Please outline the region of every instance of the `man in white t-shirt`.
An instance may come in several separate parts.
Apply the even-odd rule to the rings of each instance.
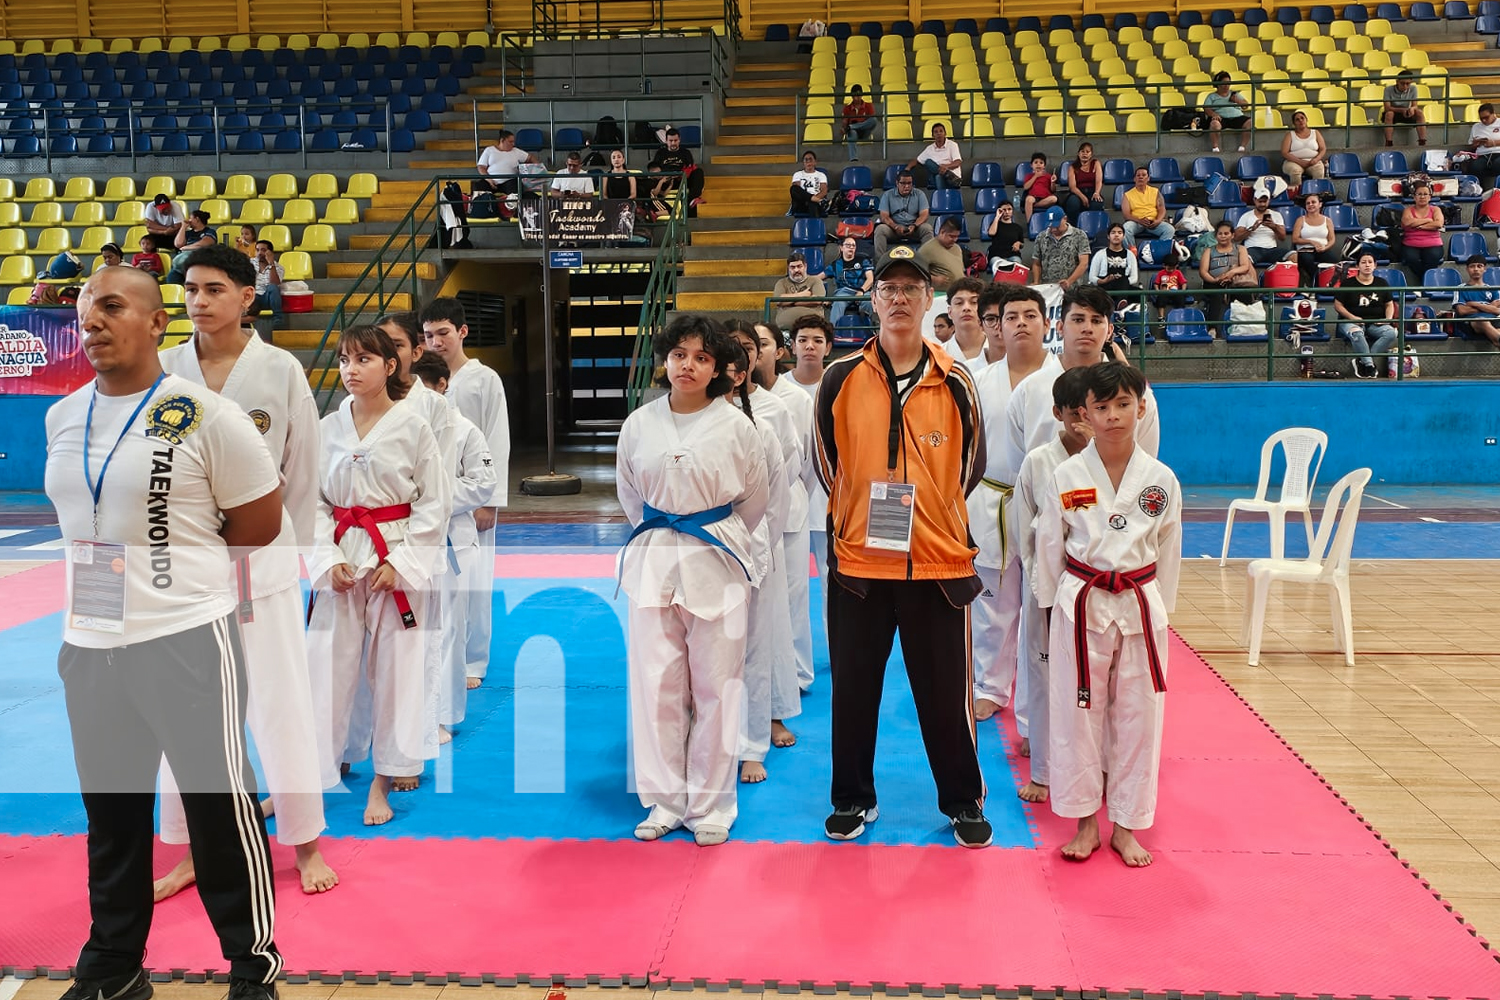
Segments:
[[[1493,103],[1487,103],[1479,105],[1478,114],[1479,120],[1472,126],[1469,143],[1478,158],[1471,166],[1485,191],[1493,187],[1500,172],[1500,121],[1497,117]]]
[[[186,219],[186,211],[184,205],[174,202],[167,194],[157,194],[151,205],[147,206],[143,213],[143,222],[149,233],[156,235],[175,236]]]
[[[496,142],[483,150],[477,162],[478,171],[491,189],[498,192],[513,193],[517,191],[517,178],[521,164],[540,162],[535,156],[516,147],[514,132],[503,129],[498,132]]]
[[[239,1000],[275,1000],[282,959],[275,946],[272,862],[245,741],[246,680],[232,588],[234,560],[275,540],[283,524],[278,469],[248,413],[199,385],[162,372],[156,346],[168,323],[156,281],[142,270],[106,267],[87,282],[77,304],[82,348],[96,373],[96,380],[55,404],[47,413],[46,493],[55,507],[64,541],[67,589],[63,643],[58,659],[88,830],[90,932],[66,1000],[148,1000],[153,990],[142,967],[152,916],[153,812],[159,763],[165,754],[185,795],[201,897],[230,966],[229,994]]]
[[[1237,221],[1233,239],[1244,246],[1256,266],[1267,266],[1285,258],[1287,251],[1283,244],[1286,238],[1286,228],[1284,218],[1280,212],[1270,208],[1270,195],[1262,192],[1256,198],[1252,209],[1243,213]]]
[[[920,164],[925,166],[931,176],[935,178],[938,189],[949,187],[960,187],[962,183],[962,160],[957,144],[948,141],[945,126],[936,123],[932,128],[932,142],[907,165],[909,170]]]
[[[816,154],[808,149],[802,156],[802,169],[793,175],[790,190],[791,206],[787,214],[791,216],[824,216],[828,213],[829,201],[829,179],[827,174],[818,168]]]
[[[277,262],[277,255],[273,244],[267,240],[258,240],[255,244],[255,297],[251,308],[257,313],[263,310],[270,312],[272,328],[279,326],[282,318],[282,304],[281,289],[285,276],[284,267]],[[263,338],[269,340],[269,335]]]
[[[565,172],[553,178],[549,188],[550,196],[563,198],[570,194],[585,197],[592,197],[595,193],[594,183],[592,175],[583,173],[581,167],[581,154],[575,150],[567,155]]]

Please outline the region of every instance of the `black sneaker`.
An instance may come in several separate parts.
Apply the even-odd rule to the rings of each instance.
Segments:
[[[278,995],[274,984],[265,984],[241,978],[231,978],[227,1000],[278,1000]]]
[[[60,1000],[151,1000],[154,990],[143,968],[125,977],[117,977],[104,979],[88,978],[78,978],[62,996]]]
[[[878,807],[873,806],[866,809],[855,807],[839,807],[825,820],[825,832],[829,838],[842,841],[854,840],[863,834],[868,824],[875,822],[878,817]]]
[[[980,810],[972,809],[950,818],[954,831],[955,839],[960,846],[977,849],[990,846],[992,842],[992,827]]]

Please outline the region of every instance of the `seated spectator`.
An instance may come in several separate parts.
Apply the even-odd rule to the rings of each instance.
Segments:
[[[849,236],[841,239],[839,256],[825,268],[825,274],[832,283],[832,293],[837,298],[830,305],[829,320],[835,327],[851,306],[867,317],[870,313],[867,298],[873,285],[873,265],[869,259],[858,254],[858,242],[855,237]],[[862,303],[851,301],[865,296],[866,301]]]
[[[1170,239],[1175,235],[1175,231],[1167,216],[1164,200],[1159,189],[1149,184],[1149,171],[1144,166],[1135,170],[1133,187],[1125,192],[1123,198],[1124,230],[1127,247],[1134,248],[1140,239]]]
[[[1270,193],[1262,192],[1256,198],[1253,207],[1241,215],[1236,224],[1234,232],[1234,242],[1242,243],[1257,266],[1266,266],[1286,258],[1286,251],[1282,245],[1287,236],[1284,218],[1279,211],[1270,208]]]
[[[1235,241],[1235,228],[1227,221],[1220,221],[1215,230],[1215,242],[1203,250],[1199,263],[1199,276],[1205,289],[1257,286],[1258,282],[1255,265],[1245,248]],[[1211,326],[1217,326],[1221,321],[1233,296],[1225,294],[1205,295],[1205,316]]]
[[[1402,246],[1402,262],[1413,276],[1414,282],[1419,282],[1427,269],[1440,266],[1444,258],[1443,236],[1445,220],[1443,211],[1431,202],[1432,194],[1430,185],[1419,181],[1412,188],[1413,203],[1403,210],[1401,218]]]
[[[502,128],[497,134],[496,142],[484,149],[476,163],[481,179],[479,183],[498,193],[517,193],[519,168],[522,163],[539,163],[538,157],[516,147],[514,133]]]
[[[253,259],[256,255],[257,229],[252,225],[242,225],[240,232],[233,244],[233,248]]]
[[[992,263],[997,260],[1009,260],[1019,263],[1023,263],[1022,252],[1026,237],[1026,230],[1022,225],[1014,221],[1014,207],[1010,201],[1000,201],[994,214],[989,221],[986,231],[991,240],[988,251]]]
[[[1107,246],[1094,253],[1089,267],[1088,282],[1097,285],[1115,297],[1117,307],[1128,300],[1118,297],[1118,293],[1125,289],[1139,289],[1139,272],[1136,254],[1125,246],[1123,224],[1111,223],[1107,233]]]
[[[1469,169],[1477,176],[1483,189],[1488,190],[1494,186],[1500,173],[1500,119],[1496,115],[1494,104],[1486,102],[1478,107],[1478,121],[1472,126],[1469,143],[1476,157]]]
[[[1047,229],[1040,234],[1035,244],[1029,278],[1031,284],[1057,284],[1066,289],[1084,280],[1089,265],[1090,247],[1088,238],[1081,230],[1069,224],[1066,214],[1060,207],[1055,206],[1046,210]]]
[[[679,130],[673,127],[666,129],[663,146],[659,147],[647,166],[649,172],[671,174],[656,181],[651,193],[653,198],[664,199],[670,191],[684,189],[689,202],[687,216],[696,217],[696,207],[703,202],[704,177],[702,168],[697,165],[691,150],[682,147]]]
[[[1046,155],[1041,152],[1034,152],[1031,158],[1031,172],[1022,184],[1022,193],[1024,197],[1024,220],[1028,225],[1035,211],[1044,210],[1058,203],[1058,198],[1054,191],[1056,179],[1048,169]]]
[[[772,293],[773,299],[780,300],[799,298],[821,298],[825,296],[825,287],[821,278],[808,276],[805,254],[794,250],[788,257],[787,276],[776,281]],[[818,302],[801,305],[792,304],[782,301],[776,301],[775,324],[783,330],[789,330],[793,322],[799,317],[807,315],[825,316],[825,303]]]
[[[261,240],[256,242],[256,254],[254,262],[256,271],[255,296],[251,308],[252,316],[264,311],[270,312],[272,330],[281,325],[282,318],[282,303],[281,288],[285,275],[284,268],[278,263],[275,249],[271,241]]]
[[[1092,143],[1084,142],[1079,145],[1074,161],[1070,163],[1066,195],[1063,201],[1063,206],[1072,224],[1076,225],[1082,212],[1089,210],[1103,210],[1105,206],[1103,192],[1102,169],[1098,160],[1094,158]]]
[[[184,269],[188,254],[192,251],[213,245],[218,242],[216,235],[210,226],[211,219],[207,212],[198,210],[191,213],[179,229],[174,239],[174,244],[177,250],[176,263],[163,279],[163,283],[174,284],[182,284],[185,276]]]
[[[1292,187],[1301,186],[1304,175],[1318,180],[1326,177],[1327,146],[1320,132],[1309,127],[1307,113],[1299,110],[1293,114],[1293,126],[1282,139],[1281,154],[1283,158],[1283,172]]]
[[[1467,283],[1458,290],[1455,312],[1458,317],[1470,317],[1464,325],[1472,332],[1485,336],[1495,347],[1500,347],[1500,289],[1486,286],[1483,281],[1487,261],[1481,253],[1468,258],[1466,262]]]
[[[170,237],[176,234],[188,216],[181,202],[174,202],[167,194],[157,194],[150,205],[143,211],[143,222],[149,234]]]
[[[1396,303],[1390,288],[1384,280],[1375,276],[1376,258],[1372,252],[1363,251],[1358,255],[1356,273],[1345,279],[1334,296],[1335,310],[1339,318],[1338,331],[1358,356],[1354,360],[1354,373],[1357,378],[1368,379],[1377,377],[1377,369],[1371,354],[1384,354],[1396,343],[1398,334],[1394,322]],[[1368,340],[1372,335],[1375,339],[1373,349]]]
[[[123,264],[123,249],[115,243],[107,243],[100,247],[100,266],[119,266]]]
[[[908,170],[920,165],[924,166],[939,188],[960,187],[962,182],[962,160],[957,144],[948,141],[945,126],[936,123],[931,130],[932,142],[907,165]]]
[[[1403,69],[1398,73],[1396,83],[1384,89],[1382,119],[1384,126],[1384,143],[1386,147],[1393,147],[1394,124],[1415,125],[1419,146],[1425,146],[1427,142],[1425,117],[1418,103],[1420,94],[1413,82],[1414,76],[1411,70]]]
[[[160,280],[167,272],[169,265],[169,257],[158,250],[157,236],[149,233],[142,235],[139,242],[139,252],[133,255],[131,262],[131,266],[147,271],[153,274]]]
[[[625,152],[621,149],[614,149],[609,152],[610,169],[603,177],[603,197],[607,199],[627,199],[634,202],[637,197],[637,178],[628,168]]]
[[[949,314],[945,312],[936,315],[933,320],[933,327],[935,339],[940,343],[946,344],[953,338],[955,330],[953,322]]]
[[[862,85],[854,84],[850,89],[849,100],[842,109],[842,134],[848,148],[849,160],[858,162],[858,158],[857,140],[871,138],[879,123],[873,105],[865,99]]]
[[[595,191],[593,176],[582,171],[582,159],[580,151],[572,151],[567,154],[564,171],[552,179],[549,186],[549,196],[561,199],[571,195],[593,198]]]
[[[1203,108],[1209,119],[1209,129],[1212,135],[1212,152],[1221,152],[1220,132],[1238,130],[1240,134],[1238,152],[1245,152],[1251,118],[1248,113],[1249,104],[1239,92],[1232,90],[1232,77],[1227,71],[1219,71],[1213,78],[1215,90],[1205,97]]]
[[[823,217],[827,215],[829,203],[829,176],[818,167],[815,152],[808,150],[802,154],[802,169],[793,175],[790,191],[791,206],[787,213],[790,216],[808,216]]]
[[[959,220],[953,216],[945,216],[941,221],[936,238],[925,242],[917,252],[917,261],[930,272],[933,286],[936,290],[944,290],[954,281],[964,276],[965,270],[962,249],[958,244],[961,228]]]
[[[1296,254],[1302,285],[1308,288],[1317,287],[1321,264],[1338,264],[1341,259],[1335,244],[1336,240],[1334,226],[1331,219],[1322,213],[1322,197],[1316,194],[1309,194],[1304,201],[1304,214],[1296,220],[1291,231],[1291,243]]]
[[[929,222],[930,206],[925,192],[915,188],[913,176],[909,170],[904,170],[898,175],[896,189],[884,191],[879,203],[880,222],[876,225],[873,236],[874,248],[877,258],[885,255],[889,242],[925,244],[933,238],[933,230]]]

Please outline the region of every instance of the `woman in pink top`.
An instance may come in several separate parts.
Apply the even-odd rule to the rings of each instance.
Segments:
[[[1428,184],[1419,183],[1414,186],[1413,195],[1414,203],[1403,211],[1401,221],[1403,246],[1402,259],[1416,283],[1421,283],[1426,271],[1441,265],[1444,255],[1442,238],[1445,222],[1442,210],[1431,204],[1432,191]]]

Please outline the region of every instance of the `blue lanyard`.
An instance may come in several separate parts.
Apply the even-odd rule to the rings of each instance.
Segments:
[[[94,481],[91,475],[89,454],[92,419],[98,394],[96,387],[88,408],[86,419],[83,462],[85,479],[93,498],[95,530],[97,535],[98,508],[105,478],[114,454],[147,403],[165,378],[166,373],[162,372],[147,391],[126,422],[113,446],[104,460],[98,481]]]

